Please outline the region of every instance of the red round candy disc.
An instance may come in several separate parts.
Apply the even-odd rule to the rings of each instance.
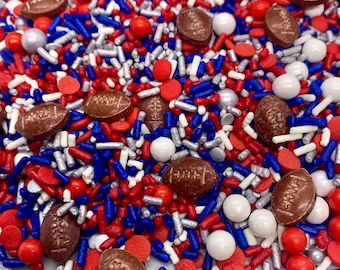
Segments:
[[[182,91],[182,87],[180,83],[176,80],[175,79],[171,79],[162,84],[160,88],[160,95],[164,100],[169,101],[170,101],[179,97]]]
[[[246,43],[243,43],[235,45],[234,49],[236,54],[241,57],[248,58],[252,57],[256,52],[255,48],[251,45]]]
[[[151,246],[149,241],[145,236],[141,235],[134,235],[126,242],[125,246],[125,250],[129,252],[135,256],[142,262],[146,262],[149,257],[151,253]]]
[[[60,183],[59,179],[54,176],[54,171],[52,168],[46,167],[40,167],[38,171],[38,175],[41,182],[45,183],[47,185],[55,186],[59,184]]]
[[[329,233],[334,240],[338,242],[340,242],[340,216],[335,216],[337,217],[332,218],[329,223],[328,226]]]
[[[340,141],[340,116],[335,116],[337,117],[333,117],[328,123],[328,127],[330,130],[331,134],[331,138],[332,140],[336,140]]]
[[[314,270],[315,268],[315,266],[312,260],[308,257],[304,255],[297,255],[290,257],[287,263],[287,270]]]
[[[12,33],[8,33],[5,39],[5,42],[6,46],[10,51],[19,53],[24,52],[24,49],[21,42],[22,34],[15,32],[10,32]]]
[[[152,32],[152,28],[151,24],[147,18],[143,16],[139,16],[135,18],[134,18],[131,23],[131,30],[133,35],[137,38],[143,39],[144,38],[148,37]]]
[[[328,245],[327,250],[327,254],[330,259],[331,259],[332,263],[336,265],[336,266],[340,266],[340,244],[339,242],[331,241]]]
[[[297,228],[288,228],[283,233],[281,238],[282,244],[285,250],[290,254],[295,255],[302,254],[304,251],[306,247],[307,243],[307,239],[305,234],[301,229]]]
[[[257,187],[253,189],[254,191],[255,192],[260,193],[265,191],[268,190],[271,186],[273,182],[273,177],[271,173],[270,176],[268,178],[262,179],[260,183]]]
[[[170,62],[166,59],[163,59],[156,61],[153,67],[153,75],[156,80],[162,82],[168,80],[170,77],[172,69],[172,66]]]
[[[311,24],[313,27],[321,32],[326,32],[328,29],[328,23],[327,19],[323,16],[316,16],[312,18],[311,23]]]
[[[217,264],[220,269],[224,269],[224,268],[226,265],[235,263],[244,268],[244,267],[246,263],[246,259],[244,254],[242,250],[238,247],[236,247],[235,251],[232,256],[228,259],[223,261],[218,261]]]
[[[22,235],[21,231],[18,227],[13,225],[9,225],[9,226],[4,227],[0,235],[0,243],[5,249],[10,250],[16,250],[20,245],[23,239],[22,240]]]
[[[66,95],[71,95],[77,93],[80,89],[80,85],[78,81],[74,78],[70,76],[65,76],[58,81],[58,88],[60,92]]]
[[[338,215],[340,215],[340,188],[337,188],[330,192],[330,195],[329,193],[328,197],[327,201],[332,212]]]
[[[288,149],[283,149],[279,151],[278,156],[278,161],[284,170],[287,172],[297,169],[301,168],[301,162],[299,158],[291,151]]]
[[[18,213],[18,210],[12,209],[11,209],[4,212],[0,215],[0,226],[1,228],[5,228],[6,226],[13,225],[19,228],[21,228],[23,225],[23,220],[17,217]]]
[[[41,243],[40,240],[30,239],[28,239],[21,243],[21,244],[18,251],[18,255],[20,259],[21,260],[25,263],[31,265],[35,264],[40,262],[41,259],[44,254],[43,248]]]

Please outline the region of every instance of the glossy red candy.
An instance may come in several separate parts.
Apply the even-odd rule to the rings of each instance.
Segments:
[[[144,38],[148,37],[152,32],[152,27],[149,21],[146,17],[142,16],[137,16],[139,17],[134,18],[131,23],[131,30],[133,35],[137,38],[143,39]]]
[[[173,200],[173,193],[172,189],[171,189],[166,185],[160,184],[162,185],[157,186],[156,190],[153,196],[159,198],[163,199],[163,205],[165,205],[166,206],[171,204]]]
[[[41,243],[40,240],[30,239],[28,239],[23,242],[22,243],[19,248],[18,253],[19,258],[25,263],[29,265],[38,263],[41,259],[44,254],[43,248]]]
[[[284,248],[287,252],[293,255],[297,255],[303,253],[306,247],[307,243],[307,238],[305,234],[301,229],[297,228],[287,228],[282,235],[281,241]]]
[[[71,193],[72,199],[76,199],[80,197],[86,195],[87,191],[87,186],[85,182],[81,179],[72,179],[70,183],[67,187],[67,189],[69,189]]]
[[[340,216],[335,216],[337,217],[332,218],[329,223],[328,225],[328,229],[331,236],[334,240],[340,242]]]
[[[172,67],[170,62],[166,59],[163,59],[156,61],[153,67],[153,74],[154,78],[158,81],[165,81],[169,79],[171,74]]]
[[[22,34],[16,32],[12,32],[8,34],[7,35],[5,39],[6,46],[10,51],[19,53],[24,52],[24,49],[21,42]]]
[[[50,18],[46,17],[40,17],[35,20],[34,21],[34,28],[38,28],[39,29],[45,33],[49,32],[48,31],[48,29],[52,23],[52,20]]]
[[[315,266],[312,260],[308,257],[304,255],[298,255],[290,257],[287,263],[287,270],[314,270],[315,268]]]
[[[330,208],[333,213],[340,215],[340,188],[336,188],[329,194],[328,199],[328,203]]]
[[[268,1],[262,0],[258,0],[251,3],[249,11],[252,17],[256,20],[264,20],[266,14],[270,7],[270,5]]]

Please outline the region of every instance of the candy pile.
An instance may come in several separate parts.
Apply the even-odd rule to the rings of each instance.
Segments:
[[[261,270],[331,270],[340,268],[340,70],[339,2],[335,0],[96,0],[8,0],[0,0],[0,118],[2,125],[0,140],[0,269],[61,270],[144,270]]]

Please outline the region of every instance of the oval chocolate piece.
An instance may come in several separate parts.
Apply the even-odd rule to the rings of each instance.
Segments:
[[[16,124],[16,130],[28,139],[37,140],[43,139],[50,136],[55,134],[64,127],[67,122],[69,118],[69,114],[68,110],[61,106],[57,104],[53,103],[45,103],[36,106],[24,114],[25,115],[20,116]]]
[[[85,113],[95,119],[100,120],[104,120],[113,121],[118,120],[124,117],[129,114],[132,108],[132,104],[129,98],[123,93],[119,91],[103,91],[93,95],[87,97],[83,104],[83,106]]]
[[[152,132],[158,128],[163,128],[164,126],[164,120],[168,105],[167,104],[160,96],[151,96],[153,97],[146,98],[142,100],[140,106],[140,110],[144,111],[146,113],[146,117],[144,121],[144,122],[150,131]]]
[[[167,184],[179,195],[187,197],[199,197],[205,194],[211,190],[218,180],[218,175],[210,164],[206,161],[198,158],[192,157],[184,157],[184,158],[173,161],[167,170],[164,176],[165,182]]]
[[[46,255],[51,258],[58,262],[64,262],[70,258],[73,254],[77,248],[80,237],[80,228],[76,221],[76,217],[71,214],[72,213],[67,212],[64,216],[60,217],[57,216],[57,210],[61,205],[59,204],[52,207],[49,211],[44,219],[40,229],[41,233],[41,237],[40,238]]]
[[[256,109],[254,118],[255,126],[256,131],[262,140],[269,145],[275,146],[272,140],[273,137],[289,133],[289,128],[287,124],[287,117],[292,114],[286,102],[275,96],[271,95],[267,95],[261,100]]]
[[[326,3],[326,0],[293,0],[292,2],[300,6],[304,7],[308,7],[322,4]]]
[[[145,270],[144,264],[140,262],[135,256],[128,252],[124,250],[118,249],[109,249],[104,251],[101,255],[99,265],[99,270],[111,270],[115,269],[120,270]]]
[[[302,168],[292,171],[284,176],[276,185],[271,199],[273,212],[278,222],[282,225],[287,226],[291,226],[300,223],[311,211],[315,203],[316,197],[316,190],[314,184],[310,175],[305,169]]]
[[[55,17],[62,13],[67,7],[69,1],[65,0],[28,0],[23,7],[21,11],[24,17],[26,17],[32,19],[36,19],[40,17]]]
[[[207,46],[212,36],[213,29],[212,20],[205,12],[197,8],[183,8],[179,13],[177,19],[177,30],[183,40],[187,41],[193,45],[200,46]]]
[[[268,10],[265,17],[265,26],[267,33],[269,37],[273,42],[273,43],[278,45],[284,48],[290,47],[299,36],[300,34],[299,28],[295,18],[293,17],[287,9],[279,5],[275,5]]]

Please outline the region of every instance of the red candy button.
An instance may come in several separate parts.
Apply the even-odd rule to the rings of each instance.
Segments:
[[[16,250],[20,245],[23,239],[22,240],[22,235],[21,230],[17,227],[13,225],[9,225],[9,226],[4,227],[0,235],[0,243],[5,249],[10,250]]]
[[[270,7],[270,4],[267,2],[269,1],[261,0],[257,0],[259,1],[255,1],[250,4],[250,7],[249,11],[252,17],[256,20],[264,20],[266,14]]]
[[[134,235],[136,236],[132,236],[126,243],[125,246],[125,250],[136,256],[141,262],[146,262],[149,257],[151,253],[151,246],[149,241],[145,236],[139,235]]]
[[[55,186],[59,184],[60,183],[59,179],[54,176],[54,171],[52,168],[44,167],[40,167],[38,172],[39,180],[47,185]]]
[[[41,243],[39,240],[31,239],[30,239],[23,241],[19,248],[18,253],[19,258],[25,263],[29,265],[35,264],[39,262],[44,254],[43,248]]]
[[[77,93],[80,89],[80,85],[78,81],[74,78],[70,76],[65,76],[58,81],[58,88],[60,92],[66,95],[71,95]]]
[[[304,255],[291,256],[287,263],[287,270],[314,270],[315,268],[315,266],[312,260],[308,257]]]
[[[66,188],[70,190],[72,198],[72,199],[76,199],[82,196],[86,195],[88,189],[86,183],[81,179],[72,179],[70,183]]]
[[[256,52],[255,48],[251,45],[246,43],[243,43],[235,45],[234,49],[236,54],[239,56],[246,58],[249,58],[253,56]]]
[[[330,220],[330,221],[328,225],[328,229],[331,236],[334,240],[340,242],[340,216],[337,216]]]
[[[6,226],[13,225],[19,228],[21,228],[23,225],[23,220],[17,217],[18,211],[19,210],[11,209],[6,211],[0,215],[0,226],[1,228],[5,228]]]
[[[7,48],[11,51],[13,52],[17,52],[19,53],[24,52],[24,48],[22,46],[21,42],[22,34],[15,32],[10,32],[12,33],[8,33],[5,39],[5,43]]]
[[[181,259],[176,266],[176,270],[196,270],[196,266],[194,262],[188,259]]]
[[[339,242],[331,241],[328,245],[327,249],[328,257],[331,259],[332,263],[336,265],[336,266],[340,266],[340,244]]]
[[[297,169],[301,168],[301,162],[299,158],[291,151],[288,149],[283,149],[279,151],[278,156],[278,161],[284,170],[287,172]]]
[[[173,193],[172,189],[171,189],[166,185],[158,185],[154,194],[154,196],[162,199],[163,201],[163,205],[170,205],[172,203],[173,199]]]
[[[328,201],[327,199],[330,208],[332,212],[338,215],[340,215],[340,188],[336,188],[335,190],[331,191],[331,192],[328,196]]]
[[[259,185],[255,188],[254,187],[254,192],[259,193],[263,192],[269,189],[271,186],[273,182],[273,178],[272,173],[268,178],[262,179],[262,180]]]
[[[139,17],[134,18],[131,23],[131,30],[133,35],[137,38],[143,39],[144,38],[148,37],[152,32],[152,27],[149,21],[146,17],[142,16],[137,16]]]
[[[160,95],[164,100],[169,101],[170,101],[177,98],[181,94],[182,90],[181,84],[176,80],[175,79],[171,79],[167,81],[160,87]]]
[[[242,250],[238,247],[236,247],[235,251],[232,256],[228,259],[223,261],[218,261],[217,264],[219,268],[224,270],[225,268],[228,264],[232,264],[236,263],[237,264],[241,267],[243,267],[239,269],[243,269],[246,263],[246,259],[244,254]],[[237,269],[238,270],[237,267],[235,270]]]
[[[311,23],[311,24],[313,27],[321,32],[326,32],[328,29],[328,24],[327,19],[323,16],[316,16],[312,18]]]
[[[162,82],[167,80],[170,78],[172,67],[171,63],[168,60],[164,59],[163,59],[156,61],[153,67],[153,75],[156,80]]]
[[[301,229],[297,228],[287,228],[282,235],[281,241],[284,248],[289,254],[296,255],[303,253],[306,247],[307,243],[307,239],[305,234]]]
[[[340,116],[336,116],[330,120],[328,124],[328,128],[330,129],[331,135],[331,139],[334,140],[340,140]]]
[[[47,33],[49,28],[52,23],[52,20],[50,18],[46,17],[40,17],[35,20],[34,21],[34,28],[38,28],[39,29],[45,33]]]

